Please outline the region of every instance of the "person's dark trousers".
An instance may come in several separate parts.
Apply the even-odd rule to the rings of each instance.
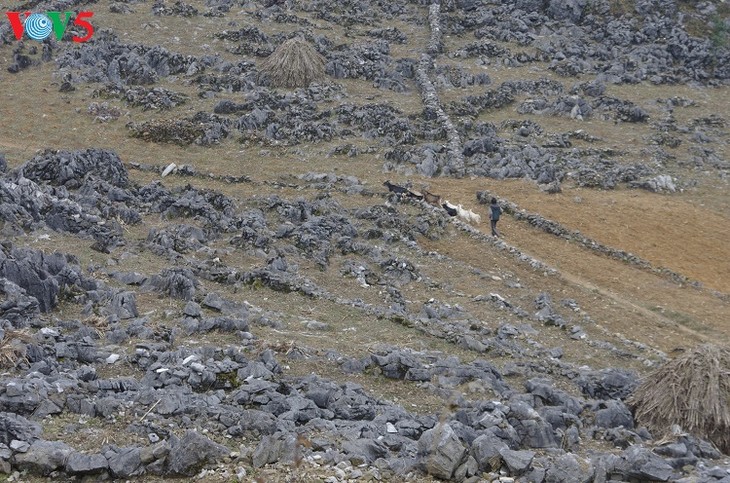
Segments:
[[[490,220],[491,224],[491,228],[492,236],[499,236],[499,235],[496,228],[497,222],[497,220]]]

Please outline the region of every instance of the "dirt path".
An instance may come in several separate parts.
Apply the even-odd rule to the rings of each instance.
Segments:
[[[710,337],[691,328],[682,325],[659,313],[647,309],[618,294],[601,288],[579,276],[563,270],[559,273],[562,278],[575,285],[599,293],[605,297],[609,298],[620,305],[627,310],[640,313],[648,319],[656,321],[657,327],[671,327],[682,333],[686,334],[703,342],[711,342]]]

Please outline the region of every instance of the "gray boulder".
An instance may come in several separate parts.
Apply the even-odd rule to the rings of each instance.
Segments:
[[[252,455],[253,465],[256,469],[268,464],[283,460],[291,459],[294,453],[294,449],[296,445],[296,439],[291,435],[280,435],[266,436],[262,439]]]
[[[230,452],[227,448],[212,441],[198,432],[194,431],[188,430],[180,440],[179,443],[171,447],[169,457],[168,470],[171,474],[191,476],[197,473],[206,464],[215,462],[228,455]]]
[[[45,182],[62,185],[71,182],[78,184],[87,173],[92,173],[102,179],[118,187],[125,187],[128,183],[128,173],[121,160],[115,152],[101,149],[88,149],[76,151],[59,151],[47,150],[35,156],[23,165],[22,170],[24,176],[38,183]]]
[[[48,267],[43,252],[31,249],[19,248],[8,250],[4,247],[0,247],[0,277],[4,277],[24,289],[28,295],[37,298],[39,309],[43,312],[47,312],[56,306],[59,289],[58,281],[48,271]]]
[[[140,454],[140,449],[136,447],[128,447],[122,448],[110,447],[103,453],[107,459],[112,476],[119,478],[126,478],[141,474],[143,470]]]
[[[0,309],[0,318],[8,320],[16,328],[22,328],[27,326],[31,320],[37,317],[40,313],[38,301],[35,297],[29,296],[24,289],[11,281],[4,278],[0,278]]]
[[[552,465],[547,469],[545,477],[545,483],[582,483],[592,481],[594,472],[592,465],[588,463],[581,464],[573,454],[565,454],[554,461]]]
[[[136,296],[134,292],[128,291],[120,292],[113,295],[109,304],[105,311],[109,315],[116,315],[119,319],[124,320],[138,317],[139,313],[136,304]]]
[[[9,445],[11,441],[16,440],[31,443],[38,439],[42,433],[42,429],[40,425],[16,414],[5,412],[0,412],[0,443]]]
[[[601,404],[604,408],[596,411],[595,416],[595,424],[600,427],[607,428],[614,428],[622,426],[627,429],[632,429],[634,426],[634,422],[631,413],[622,401],[615,400],[609,400]]]
[[[54,441],[36,440],[30,447],[27,452],[15,454],[15,462],[18,469],[45,476],[61,468],[63,468],[69,456],[73,451],[69,446],[62,442],[58,441]]]
[[[418,450],[419,454],[422,458],[422,463],[424,468],[427,473],[438,478],[446,479],[450,479],[456,470],[463,462],[466,453],[466,449],[461,442],[452,428],[449,424],[438,424],[433,428],[424,432],[418,442]]]
[[[622,369],[609,368],[599,371],[595,371],[584,374],[579,377],[576,382],[581,388],[584,394],[595,399],[622,399],[628,396],[638,384],[638,377],[635,372]]]
[[[107,470],[109,466],[107,459],[102,454],[92,454],[90,455],[77,452],[73,452],[69,456],[66,462],[65,469],[66,472],[73,475],[84,475],[100,473]]]
[[[529,469],[530,466],[535,455],[535,452],[529,451],[517,451],[509,449],[503,449],[499,452],[504,462],[507,466],[513,475],[520,475]]]
[[[661,458],[648,449],[638,446],[631,446],[625,450],[622,456],[624,461],[622,467],[619,471],[613,470],[625,478],[630,479],[637,479],[643,481],[669,481],[673,476],[673,470],[671,466]]]
[[[364,463],[371,464],[379,458],[386,457],[388,450],[384,443],[374,439],[361,438],[354,441],[348,441],[342,444],[343,452],[348,455],[350,462],[353,464],[359,465]]]
[[[501,451],[509,449],[507,443],[502,439],[490,432],[478,437],[472,442],[471,449],[471,453],[479,465],[480,470],[486,471],[494,469],[498,469],[500,465]]]

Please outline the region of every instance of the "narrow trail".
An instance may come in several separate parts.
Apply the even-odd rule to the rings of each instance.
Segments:
[[[657,337],[659,328],[661,337],[670,337],[678,345],[687,343],[683,336],[690,335],[701,341],[706,342],[727,334],[726,322],[723,315],[730,309],[727,304],[705,291],[669,283],[660,276],[603,256],[592,253],[587,249],[554,237],[530,226],[526,223],[512,220],[507,229],[509,242],[525,253],[556,269],[559,277],[574,286],[593,292],[655,324],[638,326],[636,320],[611,320],[610,325],[612,330],[629,334],[642,334],[641,340]],[[685,323],[681,323],[674,319],[688,312]],[[667,329],[675,330],[675,334],[668,334]],[[483,226],[478,226],[479,230],[486,234]],[[664,314],[665,310],[675,318]],[[647,308],[656,306],[657,310]]]
[[[599,287],[587,280],[575,274],[565,270],[559,270],[559,276],[568,282],[576,286],[596,292],[605,297],[610,299],[626,309],[640,313],[647,318],[656,320],[659,326],[666,326],[671,327],[681,332],[697,338],[705,342],[709,342],[714,338],[678,323],[665,316],[641,306],[614,292]]]

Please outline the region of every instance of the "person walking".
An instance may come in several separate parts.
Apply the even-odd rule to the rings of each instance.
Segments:
[[[501,207],[497,203],[497,199],[493,197],[491,200],[490,207],[489,216],[491,227],[491,232],[492,236],[498,237],[500,236],[498,232],[496,227],[501,215],[502,211]]]

